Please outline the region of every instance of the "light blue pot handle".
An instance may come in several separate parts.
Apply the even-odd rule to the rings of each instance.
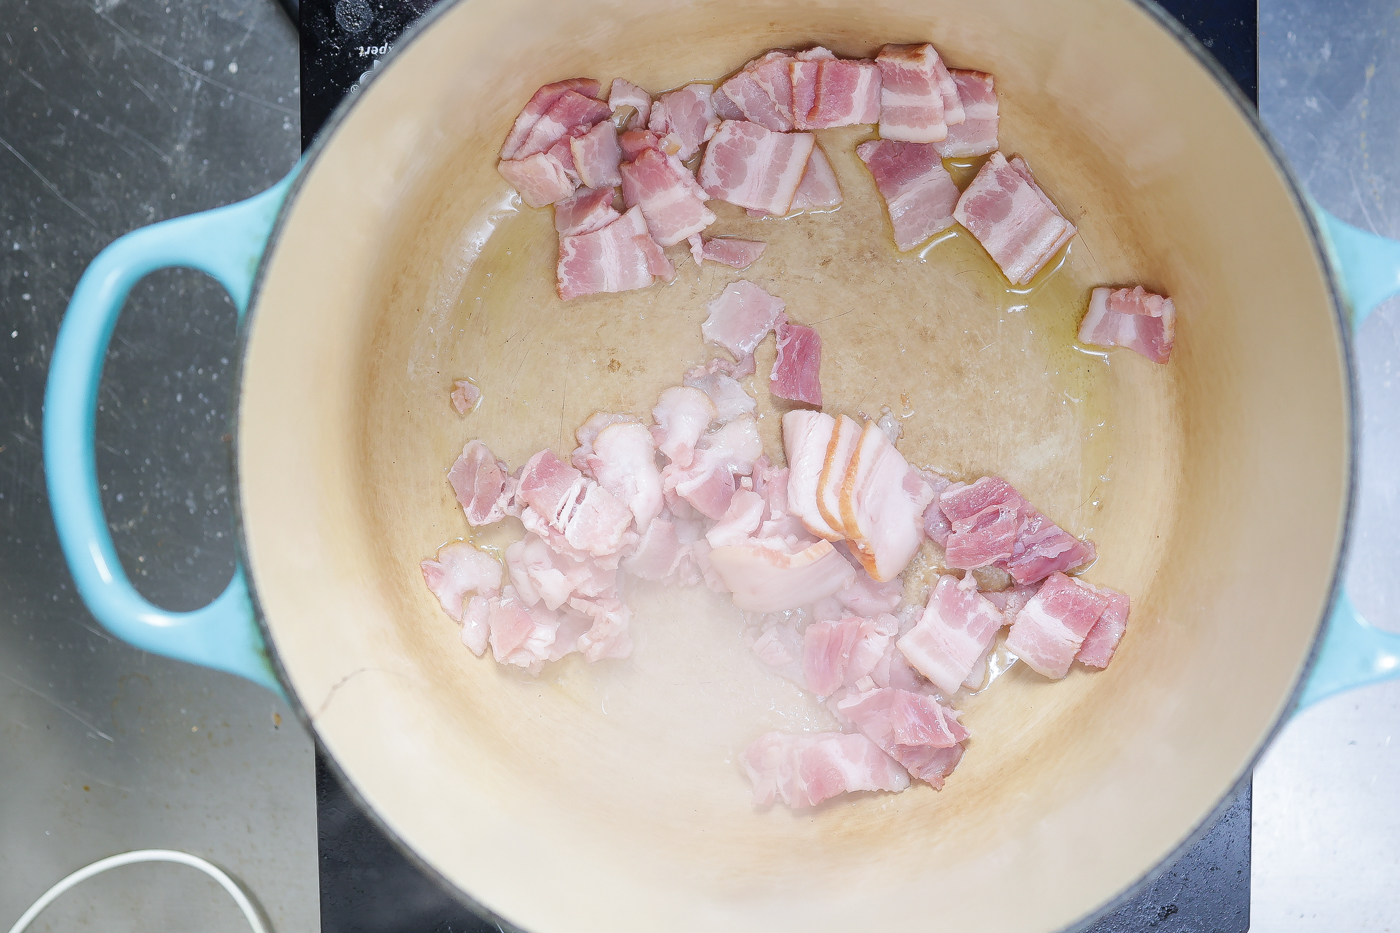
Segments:
[[[1400,677],[1400,636],[1375,628],[1360,616],[1343,588],[1334,606],[1319,655],[1299,700],[1299,709],[1345,690]],[[1400,243],[1346,224],[1313,203],[1314,209],[1352,312],[1353,331],[1358,330],[1371,311],[1383,300],[1400,292]]]
[[[158,223],[126,234],[103,250],[86,269],[74,292],[56,340],[45,393],[43,436],[46,479],[58,536],[79,594],[95,617],[113,634],[140,649],[240,675],[279,693],[283,692],[271,666],[256,622],[241,563],[221,595],[200,610],[169,612],[143,599],[126,577],[112,542],[99,495],[94,449],[95,410],[104,358],[118,316],[131,287],[146,274],[163,267],[191,267],[213,276],[229,292],[241,321],[246,311],[256,272],[280,208],[297,170],[263,193],[236,204]]]

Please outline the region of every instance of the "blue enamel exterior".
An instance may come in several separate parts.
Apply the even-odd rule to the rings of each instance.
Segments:
[[[296,170],[264,193],[236,204],[159,223],[132,232],[115,241],[94,259],[76,286],[55,344],[45,395],[43,434],[46,479],[58,536],[79,593],[94,616],[113,634],[143,650],[238,674],[281,694],[256,623],[243,570],[239,565],[224,592],[207,606],[190,612],[169,612],[146,601],[128,581],[113,545],[99,495],[94,448],[95,409],[105,355],[118,316],[133,284],[152,271],[171,266],[191,267],[213,276],[229,292],[241,321],[247,309],[258,266],[282,204],[296,174]]]

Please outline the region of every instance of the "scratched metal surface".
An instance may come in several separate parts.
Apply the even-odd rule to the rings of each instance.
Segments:
[[[171,847],[207,856],[247,882],[279,931],[307,931],[319,928],[313,747],[289,711],[260,687],[132,650],[105,635],[76,598],[56,542],[43,482],[39,445],[42,393],[49,355],[64,306],[80,271],[103,245],[135,226],[247,197],[283,175],[299,155],[297,44],[294,30],[271,0],[0,0],[0,592],[0,928],[7,928],[50,883],[97,858],[137,847]],[[96,435],[103,497],[124,567],[147,597],[172,609],[194,608],[222,590],[232,568],[227,421],[235,332],[233,309],[219,288],[192,271],[158,273],[136,289],[118,325],[102,383]],[[127,867],[84,883],[42,914],[34,930],[201,930],[219,933],[247,928],[229,897],[189,867],[153,865]]]
[[[1254,774],[1252,909],[1257,932],[1345,930],[1356,933],[1400,930],[1400,719],[1400,682],[1335,697],[1304,712],[1285,728]],[[1390,237],[1400,237],[1400,3],[1392,0],[1260,0],[1260,112],[1315,199],[1344,220]],[[1347,580],[1355,605],[1375,625],[1400,632],[1400,468],[1400,300],[1393,299],[1367,319],[1357,341],[1362,413],[1361,485]]]

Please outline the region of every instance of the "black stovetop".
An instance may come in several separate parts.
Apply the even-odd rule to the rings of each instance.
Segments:
[[[318,753],[317,781],[322,929],[328,933],[494,933],[500,928],[482,920],[414,866],[352,801]],[[1244,933],[1249,929],[1251,792],[1248,784],[1222,816],[1186,854],[1138,895],[1091,927],[1087,933]],[[437,0],[300,0],[302,146],[308,145],[344,96],[354,91],[407,26],[432,7]],[[1163,5],[1200,39],[1252,100],[1257,100],[1257,15],[1255,0],[1164,0]]]

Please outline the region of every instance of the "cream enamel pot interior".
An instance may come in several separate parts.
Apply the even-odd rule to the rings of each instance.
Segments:
[[[1063,929],[1095,914],[1190,838],[1247,770],[1293,702],[1331,599],[1351,491],[1351,402],[1346,345],[1326,266],[1304,205],[1237,99],[1156,13],[1124,0],[944,2],[468,0],[435,12],[338,116],[294,182],[262,265],[247,330],[235,437],[244,557],[277,676],[349,783],[406,850],[489,913],[535,933],[629,930]],[[963,705],[974,739],[946,789],[860,796],[806,812],[754,811],[735,754],[760,731],[817,726],[823,714],[749,656],[735,612],[706,590],[633,589],[635,657],[588,667],[573,655],[533,680],[470,654],[421,582],[417,562],[469,531],[443,475],[466,439],[480,437],[514,467],[546,444],[566,456],[573,428],[595,409],[647,412],[659,391],[709,355],[698,334],[705,302],[739,274],[685,265],[672,285],[563,303],[554,295],[550,212],[520,209],[493,164],[511,120],[538,84],[576,75],[624,76],[654,91],[721,75],[768,48],[821,44],[847,55],[912,41],[934,41],[950,64],[994,72],[1001,102],[1001,149],[1026,155],[1044,187],[1081,231],[1061,267],[1022,290],[1009,289],[963,233],[918,254],[896,255],[872,183],[852,154],[857,131],[821,134],[848,200],[838,213],[764,222],[721,208],[716,231],[755,234],[771,247],[744,276],[786,299],[790,316],[822,332],[827,411],[902,414],[909,460],[963,477],[999,473],[1070,530],[1094,538],[1101,556],[1086,577],[1134,596],[1132,626],[1111,668],[1050,683],[1019,665]],[[1074,347],[1073,335],[1090,286],[1139,282],[1172,295],[1180,311],[1177,348],[1169,366]],[[462,419],[446,403],[452,380],[467,374],[484,389],[481,409]],[[196,641],[182,656],[256,676],[215,641]],[[756,383],[769,451],[777,448],[777,413],[760,380]],[[520,531],[511,519],[478,541],[498,545]],[[286,190],[242,210],[269,219]],[[258,256],[261,240],[241,244],[230,265]],[[233,610],[242,578],[210,613]]]

